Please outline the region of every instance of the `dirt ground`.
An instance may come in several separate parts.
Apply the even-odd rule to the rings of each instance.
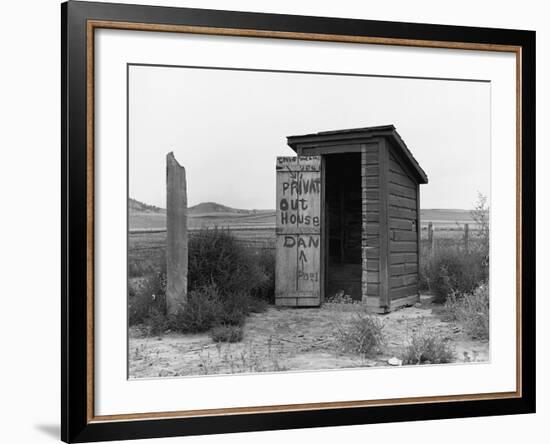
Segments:
[[[456,363],[489,361],[489,341],[472,340],[466,337],[459,325],[444,321],[427,296],[422,296],[422,302],[412,307],[406,307],[386,315],[378,315],[383,323],[387,343],[382,352],[371,358],[342,352],[336,340],[337,326],[346,326],[361,305],[349,304],[326,304],[320,308],[295,309],[270,307],[265,312],[251,314],[245,324],[243,342],[233,344],[214,343],[208,334],[186,334],[166,333],[161,337],[145,336],[139,328],[131,327],[129,341],[129,378],[169,377],[194,375],[330,369],[359,367],[388,366],[390,361],[395,364],[393,358],[401,356],[412,334],[420,329],[429,329],[448,341],[454,349]]]

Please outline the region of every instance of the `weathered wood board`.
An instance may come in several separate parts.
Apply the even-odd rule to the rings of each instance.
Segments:
[[[166,305],[168,314],[175,315],[187,300],[188,253],[187,206],[186,173],[184,167],[179,165],[171,151],[166,157],[166,177],[167,213],[166,222],[167,226],[166,247],[167,271]]]
[[[277,190],[276,195],[276,254],[275,295],[276,305],[287,306],[319,306],[321,301],[321,156],[299,156],[297,157],[278,157],[276,167]]]
[[[389,228],[390,232],[389,243],[390,266],[389,285],[389,304],[392,309],[418,300],[419,241],[418,218],[419,213],[418,194],[418,186],[408,169],[402,162],[398,160],[393,151],[389,151],[389,185],[388,189],[389,195],[388,203],[389,209]]]
[[[362,233],[362,296],[363,302],[370,306],[378,308],[380,304],[380,194],[380,156],[378,144],[362,145],[361,165],[362,195],[362,218],[363,222]]]

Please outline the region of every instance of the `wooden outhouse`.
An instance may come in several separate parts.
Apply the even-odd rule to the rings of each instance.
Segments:
[[[365,304],[374,312],[387,312],[400,306],[412,304],[420,299],[418,290],[420,229],[420,185],[428,182],[427,176],[412,155],[393,125],[332,131],[288,137],[288,144],[298,156],[277,158],[276,261],[276,304],[282,306],[319,306],[328,298],[346,295]]]

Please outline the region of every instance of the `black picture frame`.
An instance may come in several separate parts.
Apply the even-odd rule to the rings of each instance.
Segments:
[[[66,442],[84,442],[300,428],[529,413],[535,412],[535,131],[535,31],[528,31],[301,16],[70,1],[61,5],[61,92],[62,118],[61,123],[62,255],[61,294],[62,384],[61,439]],[[89,75],[87,44],[89,20],[250,30],[273,32],[397,39],[449,43],[456,42],[487,45],[510,45],[520,48],[521,108],[519,117],[521,122],[520,141],[521,145],[519,201],[521,209],[521,256],[518,260],[521,271],[520,339],[521,395],[509,398],[463,400],[347,407],[268,412],[238,413],[226,415],[97,421],[90,415],[89,376],[93,369],[88,358],[90,340],[93,330],[88,295],[90,283],[90,193],[88,145],[90,141],[87,80]]]

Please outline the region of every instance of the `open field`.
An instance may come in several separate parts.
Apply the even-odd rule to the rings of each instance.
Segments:
[[[411,336],[421,331],[429,331],[447,343],[454,352],[453,362],[458,363],[487,361],[489,357],[489,342],[468,339],[457,324],[444,321],[433,307],[429,297],[422,297],[422,303],[377,317],[385,324],[383,330],[387,343],[382,352],[368,357],[343,352],[337,341],[337,330],[349,324],[357,310],[361,310],[361,304],[326,304],[321,308],[304,309],[300,310],[270,307],[264,313],[254,313],[249,316],[244,327],[243,341],[235,344],[215,343],[208,334],[184,334],[168,333],[161,336],[146,336],[139,327],[132,327],[130,331],[129,348],[130,378],[261,372],[317,370],[326,369],[389,366],[389,359],[402,356]]]
[[[250,210],[234,209],[213,203],[204,203],[189,208],[188,225],[189,229],[196,229],[215,226],[224,227],[263,228],[267,229],[275,227],[275,210]],[[475,222],[468,210],[439,209],[421,209],[421,226],[423,230],[427,228],[428,223],[431,222],[438,227],[452,231],[456,230],[465,224],[469,224],[471,229],[475,229]],[[131,203],[129,214],[129,225],[131,231],[136,231],[152,229],[160,230],[166,228],[166,217],[165,210],[159,208],[151,210],[149,205],[144,208]]]
[[[142,230],[135,232],[130,232],[128,238],[128,253],[129,273],[131,277],[141,276],[150,272],[161,268],[161,263],[165,260],[166,240],[166,232],[164,229],[158,230]],[[252,227],[242,227],[230,229],[231,233],[235,236],[238,241],[249,247],[259,249],[275,249],[275,235],[274,228]],[[190,229],[188,235],[192,237],[198,230],[194,230]]]
[[[270,228],[274,228],[275,218],[275,211],[265,210],[257,213],[246,214],[224,213],[206,213],[190,214],[188,217],[188,227],[191,229],[198,229],[202,227],[223,226],[261,227]],[[165,229],[166,225],[166,217],[165,213],[152,213],[142,212],[138,213],[130,212],[130,230],[157,229]]]
[[[189,235],[191,236],[202,228],[218,227],[230,230],[237,240],[249,247],[263,249],[273,249],[275,245],[275,212],[271,210],[241,210],[233,209],[212,203],[206,203],[190,208],[188,219]],[[140,208],[130,205],[130,230],[128,242],[130,276],[139,276],[158,268],[164,259],[166,234],[165,229],[165,211],[160,209]],[[429,209],[421,211],[421,251],[425,252],[428,242],[428,223],[432,221],[434,228],[434,247],[453,246],[460,247],[464,237],[464,224],[469,223],[471,243],[476,241],[476,226],[468,210],[438,210]]]

